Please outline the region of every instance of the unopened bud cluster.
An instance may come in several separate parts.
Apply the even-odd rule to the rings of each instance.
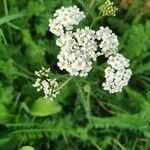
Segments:
[[[118,9],[115,5],[114,7],[114,3],[109,0],[107,0],[104,4],[99,7],[99,9],[101,13],[102,16],[116,16],[116,13]]]

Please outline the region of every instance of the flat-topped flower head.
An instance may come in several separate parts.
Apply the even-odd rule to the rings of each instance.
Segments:
[[[105,69],[105,76],[106,80],[102,85],[104,89],[104,90],[108,90],[110,94],[111,93],[114,93],[121,92],[123,88],[123,87],[127,85],[130,78],[132,74],[132,73],[131,69],[127,68],[129,67],[129,60],[124,57],[121,54],[117,53],[116,55],[112,56],[109,57],[107,62],[110,66]]]
[[[62,7],[59,9],[55,11],[54,15],[54,19],[49,19],[49,24],[50,30],[52,33],[57,35],[58,36],[59,36],[65,33],[65,32],[73,29],[73,25],[78,25],[81,20],[85,18],[84,12],[79,9],[75,4],[74,6],[66,7]]]
[[[104,4],[99,7],[100,13],[101,11],[102,16],[116,16],[116,13],[118,9],[115,5],[114,7],[114,3],[109,0],[107,0]]]
[[[99,47],[101,50],[100,54],[103,55],[105,55],[105,57],[108,57],[113,54],[117,53],[119,44],[118,39],[118,37],[107,27],[100,27],[98,31],[96,33],[97,40],[99,41],[98,44],[99,42]]]
[[[47,99],[53,100],[60,92],[58,89],[58,84],[55,78],[53,79],[52,80],[49,76],[50,72],[50,68],[46,69],[47,68],[42,67],[42,69],[38,71],[35,71],[35,76],[36,74],[37,78],[34,84],[33,83],[33,87],[37,88],[38,93],[39,92],[42,91],[44,94],[44,98]]]
[[[115,56],[110,56],[107,62],[110,66],[111,64],[111,67],[117,70],[123,68],[128,68],[129,66],[129,59],[126,59],[122,54],[116,53]]]
[[[89,71],[92,69],[91,64],[92,66],[92,61],[95,61],[97,57],[98,55],[99,57],[99,52],[97,52],[97,43],[95,40],[96,38],[95,31],[90,29],[89,27],[85,27],[84,29],[77,29],[76,32],[68,32],[58,38],[56,43],[61,49],[61,50],[57,57],[59,61],[58,64],[59,68],[62,70],[64,69],[70,73],[70,75],[75,76],[87,76]]]

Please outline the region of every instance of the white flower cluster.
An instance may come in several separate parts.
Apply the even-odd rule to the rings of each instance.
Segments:
[[[111,93],[121,92],[123,87],[127,85],[130,78],[132,74],[132,73],[131,69],[127,68],[129,67],[129,60],[124,57],[120,54],[118,53],[113,56],[110,56],[107,61],[110,66],[105,69],[105,76],[106,80],[102,85],[104,88],[104,90],[108,90]]]
[[[66,8],[62,7],[55,12],[54,15],[54,19],[50,19],[49,22],[50,31],[60,37],[56,40],[57,47],[58,45],[61,49],[57,57],[59,61],[57,64],[61,70],[65,69],[67,71],[73,76],[87,76],[89,71],[92,69],[92,64],[96,59],[99,55],[104,55],[107,57],[112,54],[116,53],[118,49],[118,40],[116,35],[107,27],[106,28],[102,27],[96,32],[88,27],[86,27],[83,29],[78,29],[74,32],[72,31],[73,29],[73,25],[77,25],[85,16],[84,13],[77,8],[77,6],[71,6]],[[101,51],[102,52],[98,52],[98,47],[100,47]]]
[[[58,64],[58,65],[61,70],[65,69],[66,70],[71,74],[69,75],[76,76],[78,75],[82,77],[84,76],[87,76],[89,71],[92,69],[92,61],[95,61],[97,57],[99,54],[100,53],[95,51],[97,51],[97,44],[95,41],[96,36],[95,35],[95,31],[90,29],[89,27],[85,27],[85,29],[77,29],[77,31],[75,32],[68,32],[59,38],[57,39],[56,43],[61,49],[61,50],[57,57],[59,61]]]
[[[119,44],[117,36],[113,33],[112,34],[112,30],[111,30],[107,27],[103,28],[105,27],[100,27],[100,29],[96,32],[97,40],[101,41],[100,42],[99,47],[101,50],[101,55],[105,55],[105,57],[107,57],[111,55],[116,53],[118,50],[118,46]]]
[[[110,66],[105,69],[105,74],[106,82],[104,82],[102,86],[111,93],[122,91],[122,89],[128,82],[132,73],[131,74],[131,69],[128,69],[129,65],[129,60],[123,57],[121,54],[117,53],[119,44],[117,36],[107,27],[100,27],[98,31],[93,30],[88,27],[81,29],[73,30],[73,25],[78,25],[81,20],[85,17],[84,13],[77,8],[77,6],[71,6],[66,8],[62,7],[54,12],[54,19],[49,19],[49,26],[51,32],[58,36],[56,42],[57,46],[59,46],[61,50],[57,56],[58,61],[57,65],[61,70],[65,69],[72,76],[77,76],[84,77],[88,75],[92,68],[93,61],[95,61],[99,55],[103,55],[108,58],[108,63]],[[47,79],[43,84],[46,85],[41,87],[43,88],[39,88],[40,90],[45,88],[44,93],[48,93],[49,89],[47,88],[50,83]],[[115,13],[112,10],[111,13]],[[50,95],[49,93],[44,95]],[[56,86],[57,88],[57,83]]]
[[[58,36],[59,36],[65,33],[65,31],[71,30],[73,29],[73,25],[78,25],[81,20],[85,18],[84,12],[79,10],[79,8],[75,5],[73,6],[71,6],[66,8],[64,7],[59,8],[61,9],[56,10],[56,12],[54,14],[54,19],[49,19],[49,23],[50,31]]]
[[[61,92],[58,89],[58,84],[56,80],[57,79],[53,79],[49,78],[50,70],[50,68],[46,69],[43,66],[42,69],[38,71],[35,71],[35,76],[36,74],[37,78],[34,84],[33,83],[33,87],[36,87],[38,92],[43,90],[44,96],[45,94],[44,98],[48,99],[53,100],[53,98],[57,98],[55,97]]]

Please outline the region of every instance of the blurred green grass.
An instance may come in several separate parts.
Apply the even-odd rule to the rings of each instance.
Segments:
[[[128,86],[120,93],[111,95],[102,89],[101,84],[104,79],[104,75],[103,71],[104,67],[101,58],[93,65],[93,69],[87,78],[75,78],[62,90],[60,95],[56,98],[56,106],[49,106],[49,108],[53,107],[55,112],[60,106],[58,113],[52,115],[50,108],[46,113],[51,115],[45,115],[41,117],[37,115],[33,115],[32,111],[36,114],[40,113],[35,111],[47,109],[45,102],[38,104],[38,109],[34,110],[33,109],[37,100],[41,95],[36,92],[32,85],[35,79],[33,72],[39,69],[43,66],[50,67],[57,77],[63,80],[68,76],[66,72],[61,72],[57,67],[57,61],[56,56],[60,50],[55,44],[55,38],[48,30],[48,19],[52,17],[55,10],[63,6],[78,5],[86,14],[86,19],[78,27],[89,26],[98,15],[98,8],[105,0],[35,0],[1,0],[0,3],[0,90],[0,124],[1,128],[0,135],[0,150],[14,150],[18,149],[24,145],[28,145],[32,146],[37,150],[48,149],[61,150],[96,150],[150,150],[150,57],[150,17],[149,12],[141,12],[140,9],[146,1],[136,0],[125,10],[119,8],[119,12],[115,18],[107,17],[96,23],[93,28],[97,29],[101,25],[108,26],[118,35],[120,44],[119,52],[123,53],[125,57],[130,59],[131,67],[133,74]],[[89,94],[84,91],[85,85],[90,86],[91,90]],[[119,1],[115,0],[115,4],[119,7]]]

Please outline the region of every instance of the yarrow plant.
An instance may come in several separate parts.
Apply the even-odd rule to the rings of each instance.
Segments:
[[[84,11],[81,11],[76,5],[74,6],[66,7],[62,7],[54,12],[54,19],[49,19],[49,28],[50,32],[51,32],[57,36],[56,43],[57,46],[60,47],[60,51],[57,56],[58,62],[57,64],[60,70],[65,70],[72,76],[86,77],[91,70],[92,70],[92,66],[93,62],[97,60],[100,55],[104,55],[108,59],[107,62],[109,66],[105,69],[105,75],[106,81],[102,85],[103,89],[109,91],[109,93],[116,93],[122,91],[123,87],[127,85],[132,73],[131,69],[129,69],[129,60],[124,57],[123,55],[118,53],[118,49],[119,43],[118,38],[112,31],[109,27],[100,26],[98,31],[96,31],[87,26],[81,29],[79,28],[74,29],[74,25],[78,25],[85,17]],[[58,84],[56,80],[49,77],[50,69],[41,68],[43,69],[35,73],[37,80],[33,86],[37,88],[37,91],[44,91],[45,98],[49,98],[52,100],[59,94],[59,90]],[[113,3],[107,0],[104,4],[100,6],[101,16],[115,16],[117,9],[113,4]],[[65,85],[70,79],[69,80],[62,85]]]

